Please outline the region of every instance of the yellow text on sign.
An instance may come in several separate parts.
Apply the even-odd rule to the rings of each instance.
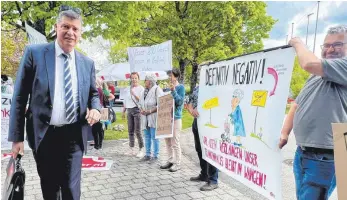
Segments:
[[[219,106],[219,102],[218,97],[214,97],[216,98],[213,98],[209,100],[208,100],[204,103],[202,107],[204,108],[202,109],[209,109]]]
[[[268,91],[262,90],[255,90],[254,92],[253,90],[252,101],[251,105],[254,106],[265,107],[267,98]]]

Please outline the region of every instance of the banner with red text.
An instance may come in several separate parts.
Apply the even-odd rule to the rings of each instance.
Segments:
[[[112,166],[113,162],[113,160],[104,159],[103,157],[91,156],[83,156],[82,163],[82,170],[91,171],[95,171],[110,170]]]
[[[10,109],[11,105],[12,97],[13,94],[9,94],[3,93],[1,95],[1,150],[8,150],[12,149],[12,142],[9,142],[8,139],[9,128],[10,116]],[[28,144],[26,140],[24,142],[24,149],[30,149]]]
[[[199,134],[203,153],[203,158],[216,167],[233,178],[241,182],[250,188],[270,199],[282,199],[281,188],[281,153],[277,145],[280,137],[280,133],[284,118],[294,60],[294,50],[290,46],[267,51],[259,52],[202,66],[200,76],[198,107],[199,114],[198,123]]]

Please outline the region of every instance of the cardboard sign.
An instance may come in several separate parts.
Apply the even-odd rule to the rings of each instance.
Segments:
[[[289,90],[295,55],[294,49],[285,47],[246,55],[202,66],[200,73],[200,79],[198,103],[198,109],[200,116],[198,120],[198,126],[203,158],[223,172],[269,199],[282,200],[281,171],[282,163],[281,152],[278,147],[278,138],[282,127]]]
[[[157,126],[155,138],[168,138],[173,137],[173,128],[174,122],[173,124],[174,108],[174,100],[171,94],[167,94],[158,98],[158,109],[157,114],[158,112],[157,119]]]
[[[100,121],[108,121],[109,119],[109,112],[108,108],[102,108],[101,111],[101,116]]]
[[[347,199],[347,175],[346,171],[347,167],[347,123],[332,123],[333,134],[334,142],[334,154],[335,166],[335,170],[337,185],[337,189],[338,199]]]

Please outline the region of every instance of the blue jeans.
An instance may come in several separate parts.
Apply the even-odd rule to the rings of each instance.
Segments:
[[[148,127],[148,128],[144,130],[145,144],[146,152],[146,156],[150,156],[151,154],[151,148],[153,142],[153,157],[154,157],[158,158],[159,150],[159,139],[155,139],[155,133],[156,129],[151,127]]]
[[[298,200],[327,200],[336,187],[335,169],[334,162],[334,155],[326,153],[319,153],[303,151],[299,146],[296,151],[294,160],[293,169],[295,178],[296,188],[296,195]]]

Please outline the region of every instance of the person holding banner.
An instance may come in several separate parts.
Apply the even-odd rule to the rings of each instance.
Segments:
[[[144,90],[144,88],[140,85],[139,84],[139,80],[140,78],[138,73],[136,72],[132,72],[130,76],[131,78],[130,87],[128,87],[128,91],[126,96],[124,100],[124,106],[123,111],[122,118],[125,119],[125,114],[127,111],[127,118],[129,138],[129,144],[130,148],[126,155],[136,155],[136,157],[141,158],[144,156],[142,150],[144,145],[143,143],[143,139],[141,133],[141,116],[140,112],[139,103],[140,97]],[[137,140],[138,140],[139,150],[137,153],[134,149],[135,143],[135,138],[134,134],[136,134]]]
[[[180,76],[180,71],[177,69],[173,69],[173,70],[168,72],[168,74],[171,79],[171,94],[174,99],[175,105],[174,119],[173,136],[172,138],[165,138],[166,145],[168,154],[168,160],[165,164],[160,167],[162,169],[169,169],[170,172],[175,172],[180,169],[181,156],[180,137],[180,132],[182,128],[182,114],[185,95],[185,89],[183,85],[178,83],[178,79]]]
[[[18,70],[10,113],[9,141],[13,142],[12,149],[13,157],[24,153],[24,123],[27,128],[27,137],[28,143],[33,152],[41,185],[43,199],[79,200],[81,195],[81,172],[83,155],[87,148],[87,136],[91,130],[91,126],[100,120],[100,102],[95,82],[95,66],[93,61],[89,58],[74,49],[81,37],[82,25],[82,18],[80,9],[62,5],[54,27],[57,39],[51,43],[31,45],[27,46],[22,57]],[[25,109],[29,98],[29,108],[25,114]]]
[[[145,80],[145,89],[140,98],[140,107],[142,118],[141,126],[144,131],[145,141],[146,155],[139,161],[146,161],[150,164],[158,162],[159,150],[159,139],[155,139],[156,126],[157,116],[157,103],[158,97],[162,95],[163,93],[162,89],[156,84],[157,78],[155,74],[151,73],[146,75]],[[151,147],[153,144],[153,153],[151,157]]]
[[[336,186],[334,159],[334,147],[332,129],[331,123],[343,123],[347,122],[347,47],[347,26],[337,26],[329,29],[322,46],[322,60],[313,54],[299,38],[293,38],[288,42],[295,49],[301,67],[311,74],[305,85],[293,104],[284,123],[279,144],[280,149],[287,143],[290,132],[293,129],[298,147],[295,156],[293,165],[295,178],[297,200],[304,200],[309,199],[315,200],[328,199]]]
[[[196,182],[206,182],[208,183],[204,185],[199,189],[202,191],[210,191],[215,189],[218,188],[218,169],[212,165],[202,158],[202,152],[199,135],[197,120],[199,116],[199,112],[197,111],[198,101],[199,86],[197,86],[189,97],[188,104],[188,111],[194,118],[193,124],[192,125],[192,129],[194,136],[195,148],[198,155],[201,170],[199,175],[196,177],[191,177],[190,180]]]

